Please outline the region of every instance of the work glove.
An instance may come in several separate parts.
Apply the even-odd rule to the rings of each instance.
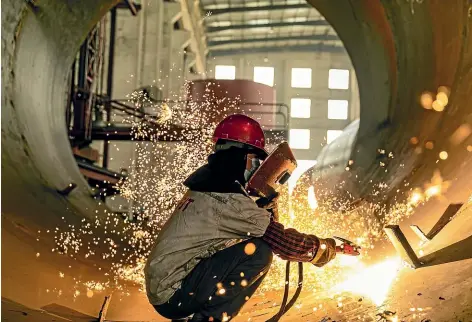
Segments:
[[[278,210],[277,203],[279,195],[278,194],[272,198],[270,198],[262,197],[257,200],[256,201],[257,206],[261,208],[265,209],[269,212],[271,216],[271,220],[276,221],[278,221]]]
[[[319,238],[319,246],[315,255],[311,262],[313,264],[318,267],[322,267],[335,258],[336,254],[336,243],[334,239],[330,238],[325,239]]]

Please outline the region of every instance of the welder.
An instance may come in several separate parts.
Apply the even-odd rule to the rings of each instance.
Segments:
[[[294,229],[286,229],[277,220],[277,200],[252,199],[245,188],[248,181],[267,156],[264,133],[259,123],[248,116],[237,114],[227,117],[217,125],[213,137],[215,144],[214,152],[208,158],[208,163],[198,169],[187,178],[184,183],[188,190],[160,232],[155,245],[149,256],[145,269],[146,284],[148,299],[160,315],[175,321],[227,321],[236,316],[244,304],[258,288],[269,270],[274,254],[285,260],[300,262],[310,262],[320,268],[336,256],[336,243],[332,238],[323,239],[316,236],[302,233]]]

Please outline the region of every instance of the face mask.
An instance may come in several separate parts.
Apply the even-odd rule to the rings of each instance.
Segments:
[[[248,171],[248,169],[245,169],[244,174],[245,181],[248,182],[251,177],[254,173],[259,167],[261,163],[259,159],[256,158],[252,158],[251,163],[251,167]]]

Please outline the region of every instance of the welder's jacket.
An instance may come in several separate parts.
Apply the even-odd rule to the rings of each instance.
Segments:
[[[248,238],[263,236],[269,224],[270,219],[267,211],[258,207],[254,201],[244,193],[230,193],[202,192],[189,190],[177,206],[172,216],[166,223],[160,232],[156,243],[148,259],[145,269],[145,273],[147,293],[150,303],[154,305],[165,304],[179,287],[182,281],[202,259],[210,257],[217,252]],[[244,190],[239,183],[234,182],[240,189]]]

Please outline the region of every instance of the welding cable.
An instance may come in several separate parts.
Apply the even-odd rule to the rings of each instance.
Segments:
[[[300,294],[302,289],[303,277],[303,264],[302,262],[298,262],[298,283],[296,291],[289,303],[287,305],[285,309],[283,314],[284,314],[294,305],[298,298]]]
[[[301,262],[298,263],[298,285],[295,293],[287,305],[289,289],[290,267],[291,262],[287,260],[286,267],[285,283],[284,294],[283,299],[278,313],[265,322],[275,322],[279,321],[282,316],[294,305],[300,294],[302,289],[303,279],[303,263]]]

